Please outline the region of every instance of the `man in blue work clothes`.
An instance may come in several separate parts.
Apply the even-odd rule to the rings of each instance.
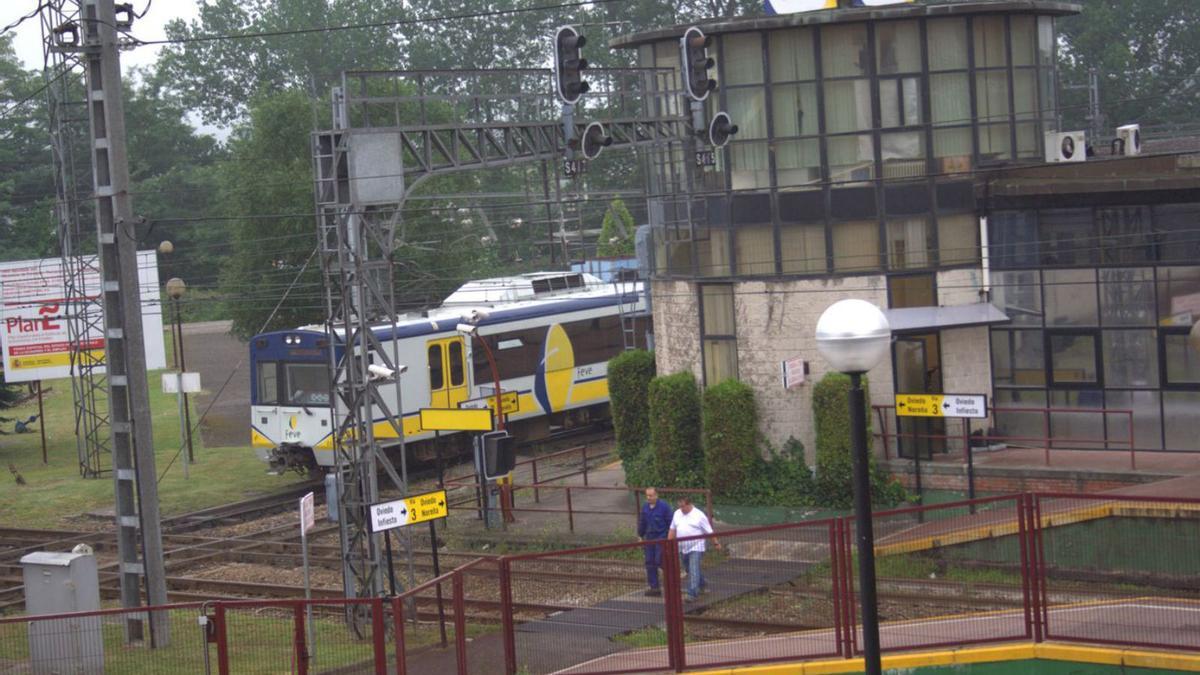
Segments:
[[[668,534],[673,512],[669,505],[658,499],[656,488],[650,487],[645,489],[645,502],[639,515],[638,528],[638,538],[643,541],[665,539]],[[658,571],[662,564],[662,543],[643,547],[648,587],[643,595],[650,596],[661,596]]]

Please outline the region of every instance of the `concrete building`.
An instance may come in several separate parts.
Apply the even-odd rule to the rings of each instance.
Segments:
[[[1093,158],[1084,163],[1046,165],[1045,134],[1058,131],[1055,20],[1081,11],[1079,5],[1038,0],[984,0],[825,11],[703,23],[720,88],[705,103],[707,116],[726,110],[741,130],[708,167],[693,167],[680,147],[653,156],[648,187],[656,257],[652,287],[657,358],[660,373],[692,370],[707,386],[733,376],[756,388],[764,435],[777,445],[792,435],[813,449],[811,386],[828,370],[812,339],[817,316],[841,298],[863,298],[887,310],[896,334],[891,360],[869,373],[872,404],[891,405],[893,392],[983,393],[1001,407],[1135,408],[1136,444],[1147,449],[1200,449],[1200,438],[1184,431],[1184,411],[1200,405],[1200,366],[1182,342],[1194,312],[1200,313],[1199,231],[1200,183],[1194,156]],[[643,68],[677,69],[682,26],[621,37],[613,46],[636,49]],[[1050,434],[1060,439],[1127,439],[1117,414],[1052,414]],[[1041,415],[1012,412],[973,427],[1043,436]],[[785,390],[781,374],[784,359],[808,361],[807,383]],[[902,430],[936,434],[947,431],[941,421],[902,421]],[[904,454],[946,451],[946,441],[907,441]],[[666,93],[653,102],[661,113],[680,113],[681,96]],[[1108,138],[1088,140],[1107,150]]]

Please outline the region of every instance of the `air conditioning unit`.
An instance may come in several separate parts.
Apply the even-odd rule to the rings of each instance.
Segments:
[[[1069,132],[1050,132],[1045,134],[1045,161],[1049,163],[1066,162],[1082,162],[1086,160],[1086,139],[1084,131],[1073,131]]]
[[[1141,148],[1140,125],[1136,124],[1128,124],[1117,128],[1117,138],[1114,144],[1114,154],[1129,156],[1137,155],[1141,154]]]

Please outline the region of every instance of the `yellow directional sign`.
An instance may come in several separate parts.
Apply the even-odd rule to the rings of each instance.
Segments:
[[[942,417],[942,396],[929,394],[895,394],[895,400],[896,412],[898,416],[920,417]]]
[[[421,428],[425,431],[493,431],[493,415],[490,409],[486,408],[479,409],[469,408],[448,409],[428,408],[423,408],[419,410]]]
[[[439,490],[397,500],[370,505],[372,532],[379,532],[447,517],[448,509],[445,490]]]
[[[502,414],[513,414],[519,412],[519,396],[517,391],[504,391],[501,395]],[[495,396],[488,396],[488,397],[464,401],[459,404],[460,408],[486,408],[494,411],[495,407]]]
[[[895,394],[896,415],[900,416],[911,417],[983,418],[987,418],[987,404],[985,395],[977,394]]]

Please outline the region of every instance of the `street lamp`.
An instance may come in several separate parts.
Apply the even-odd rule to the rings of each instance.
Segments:
[[[488,342],[478,335],[478,326],[472,323],[463,322],[456,325],[456,330],[465,336],[475,338],[483,347],[492,374],[494,387],[496,427],[499,431],[505,430],[505,421],[502,413],[500,377],[494,355]],[[478,310],[472,310],[470,315],[479,321],[484,314]],[[468,315],[464,315],[465,320]]]
[[[190,421],[190,411],[187,394],[183,391],[182,378],[182,373],[186,372],[181,315],[180,300],[186,291],[186,285],[184,281],[176,276],[166,281],[165,288],[167,295],[171,298],[174,308],[174,324],[172,328],[172,341],[175,352],[175,358],[178,371],[181,375],[179,381],[180,389],[179,393],[185,432],[187,452],[185,465],[195,462]],[[169,251],[173,249],[168,241],[160,245],[160,250],[165,248]]]
[[[856,299],[838,301],[825,310],[818,320],[815,334],[818,350],[835,370],[848,374],[852,380],[849,395],[851,438],[854,475],[853,484],[865,671],[869,675],[881,675],[880,645],[876,588],[868,451],[866,433],[865,395],[861,385],[861,376],[880,362],[888,354],[891,340],[890,326],[884,313],[871,303]]]

